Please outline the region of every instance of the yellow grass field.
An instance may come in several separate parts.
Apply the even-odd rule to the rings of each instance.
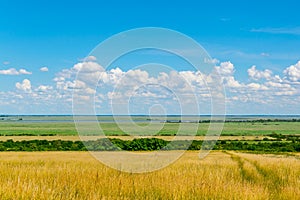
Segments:
[[[156,199],[255,199],[299,199],[300,193],[300,165],[299,154],[287,156],[281,155],[264,155],[214,151],[201,161],[198,157],[198,152],[187,152],[177,161],[168,167],[155,172],[139,174],[124,173],[107,167],[96,160],[87,152],[0,152],[0,200],[11,199]]]

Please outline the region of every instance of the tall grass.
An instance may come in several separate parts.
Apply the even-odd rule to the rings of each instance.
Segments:
[[[98,162],[87,152],[8,152],[0,154],[0,199],[297,199],[300,195],[300,160],[294,157],[289,157],[233,153],[214,152],[204,159],[200,161],[196,152],[188,152],[176,162],[168,167],[158,171],[144,174],[135,174],[125,173],[111,169]]]

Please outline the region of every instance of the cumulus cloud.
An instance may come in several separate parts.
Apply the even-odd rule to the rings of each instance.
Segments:
[[[215,67],[217,71],[220,75],[224,86],[231,88],[235,88],[242,87],[242,83],[241,85],[237,80],[236,81],[234,75],[235,69],[233,64],[229,61],[225,62],[220,63],[220,66],[217,66]]]
[[[207,98],[211,97],[207,84],[212,77],[209,75],[203,74],[199,71],[178,71],[161,72],[155,77],[150,76],[148,72],[139,69],[124,71],[119,68],[117,68],[106,71],[97,63],[88,61],[89,62],[82,62],[75,65],[69,70],[63,70],[54,80],[56,81],[57,87],[63,90],[71,90],[75,89],[83,95],[93,95],[100,91],[104,91],[102,95],[109,99],[113,97],[118,98],[126,98],[137,95],[136,91],[143,85],[156,84],[170,89],[171,91],[187,95],[191,95],[195,94],[200,98]],[[267,69],[262,71],[256,69],[256,66],[252,66],[247,72],[251,78],[251,82],[240,82],[235,79],[235,66],[229,61],[225,62],[221,62],[220,65],[215,67],[215,68],[220,75],[221,80],[229,94],[235,95],[235,102],[240,96],[240,100],[245,99],[244,93],[249,95],[246,99],[262,103],[259,99],[266,98],[266,99],[275,95],[283,95],[296,94],[297,89],[287,83],[278,75],[273,75],[272,71]],[[154,92],[149,93],[143,93],[143,96],[154,97]],[[77,81],[70,81],[78,75]],[[264,82],[256,82],[261,80],[267,80]],[[95,84],[98,88],[98,91],[95,90]],[[117,91],[112,92],[113,88]]]
[[[300,81],[300,61],[299,61],[294,65],[292,65],[284,70],[284,74],[286,75],[289,80],[296,82],[296,81]]]
[[[14,68],[9,68],[11,69],[1,70],[0,69],[0,74],[5,75],[29,75],[33,73],[28,71],[24,69],[22,69],[18,70]]]
[[[17,89],[27,92],[30,92],[31,90],[31,84],[30,80],[26,79],[24,79],[22,83],[17,82],[15,85]]]
[[[46,67],[42,67],[41,69],[40,67],[40,71],[44,72],[48,72],[50,70]]]
[[[234,65],[229,61],[225,62],[222,62],[219,67],[218,65],[216,68],[220,75],[222,76],[226,76],[233,75],[234,71]]]
[[[178,98],[182,98],[185,101],[189,101],[194,92],[198,93],[196,95],[207,98],[208,91],[200,87],[200,85],[204,85],[204,82],[200,72],[187,71],[179,72],[174,71],[162,72],[152,77],[147,70],[135,69],[124,71],[119,68],[116,68],[105,71],[98,63],[89,61],[75,64],[72,68],[60,71],[54,79],[56,83],[56,88],[65,93],[63,94],[70,94],[71,92],[75,92],[76,102],[80,104],[83,100],[90,101],[95,97],[98,98],[97,102],[100,102],[99,98],[101,98],[101,102],[108,104],[112,99],[115,103],[122,104],[126,103],[131,99],[137,99],[145,105],[153,101],[162,103],[167,99],[168,104],[175,102],[174,93],[176,93]],[[160,89],[155,89],[157,85]],[[147,90],[141,88],[147,88]]]
[[[32,72],[28,72],[28,71],[24,69],[20,69],[19,72],[19,74],[32,74]]]
[[[96,61],[97,61],[97,58],[94,56],[89,56],[83,59],[84,62],[93,61],[91,62]]]
[[[257,90],[269,90],[267,89],[269,88],[264,85],[258,84],[260,83],[251,83],[247,85],[248,87],[248,89]]]
[[[235,79],[233,76],[228,76],[230,77],[224,78],[224,82],[223,83],[229,87],[235,88],[242,87],[242,84],[241,84],[236,80]]]
[[[203,74],[199,71],[167,71],[153,74],[143,69],[132,69],[127,71],[117,68],[106,70],[95,61],[87,60],[78,63],[68,69],[61,70],[53,80],[55,85],[44,85],[32,86],[30,80],[25,79],[21,82],[16,83],[17,92],[6,94],[12,98],[18,103],[20,101],[40,104],[42,103],[54,105],[59,104],[62,109],[72,109],[72,101],[74,97],[85,106],[86,102],[91,103],[96,102],[95,108],[108,109],[115,103],[119,104],[122,109],[125,103],[132,101],[137,110],[142,109],[142,107],[153,103],[166,105],[172,108],[172,105],[177,105],[179,98],[182,104],[190,104],[191,100],[195,95],[204,108],[208,107],[212,94],[207,85],[214,80],[212,74]],[[284,104],[289,105],[300,99],[299,62],[286,68],[281,75],[273,75],[272,71],[267,69],[259,70],[254,65],[247,70],[250,79],[242,81],[236,79],[237,76],[234,64],[229,61],[225,62],[220,62],[215,68],[214,74],[217,70],[220,76],[218,81],[222,82],[226,90],[227,102],[229,106],[244,105],[282,105]],[[15,74],[27,72],[20,70],[10,70]]]
[[[92,85],[94,88],[100,78],[106,81],[108,81],[108,76],[103,67],[97,63],[95,62],[88,61],[86,62],[80,62],[76,64],[71,68],[69,69],[65,69],[58,73],[54,79],[53,80],[55,81],[57,89],[67,91],[65,90],[76,89],[82,89],[83,92],[86,88],[87,88]],[[86,90],[89,91],[91,94],[91,90]]]
[[[86,62],[81,62],[74,65],[72,69],[76,71],[76,72],[85,73],[101,72],[104,71],[104,68],[97,63],[96,62],[88,61]]]
[[[36,91],[41,92],[46,92],[53,89],[53,87],[52,86],[44,85],[40,85],[36,90]]]
[[[272,76],[272,71],[267,69],[263,71],[261,71],[257,70],[255,65],[254,65],[249,69],[247,71],[250,78],[256,80],[263,79],[270,80],[270,79]]]

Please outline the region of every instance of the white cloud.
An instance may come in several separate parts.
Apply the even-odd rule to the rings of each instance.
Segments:
[[[290,84],[286,83],[281,83],[270,81],[269,81],[265,83],[267,86],[278,89],[291,89],[292,87]]]
[[[140,85],[145,83],[149,83],[149,79],[150,80],[148,72],[138,69],[136,70],[130,70],[125,73],[124,74],[120,80],[118,81],[118,85],[121,85],[123,87],[136,87]],[[150,83],[152,83],[151,81]]]
[[[92,95],[96,94],[96,90],[91,88],[86,88],[85,91],[85,93]]]
[[[294,91],[282,91],[278,92],[273,93],[278,96],[291,96],[296,94],[296,92]]]
[[[108,92],[107,95],[108,98],[111,99],[119,99],[123,97],[123,95],[119,92]]]
[[[24,69],[20,69],[19,72],[19,74],[25,74],[29,75],[33,73],[32,72],[28,72],[28,71]]]
[[[265,57],[269,57],[271,55],[269,53],[263,52],[262,51],[261,56]]]
[[[268,90],[268,87],[265,86],[257,83],[251,83],[247,85],[248,87],[248,89],[257,90]]]
[[[272,76],[272,71],[267,69],[263,71],[261,71],[257,70],[255,65],[254,65],[249,69],[247,71],[250,78],[256,80],[263,79],[270,80]]]
[[[14,68],[9,68],[11,69],[4,70],[0,70],[0,74],[7,75],[19,75],[19,71],[18,71]]]
[[[77,72],[84,73],[100,72],[104,71],[104,68],[97,63],[96,62],[88,61],[86,62],[82,62],[75,64],[73,68],[71,68]]]
[[[86,88],[86,84],[83,81],[77,80],[73,81],[68,81],[60,85],[58,85],[58,88],[64,90],[71,90],[80,89],[84,89]]]
[[[85,62],[91,61],[95,61],[98,59],[94,56],[89,56],[85,58],[84,59]]]
[[[286,75],[289,80],[296,82],[296,81],[300,81],[300,61],[299,61],[294,65],[292,65],[284,70],[284,74]]]
[[[183,77],[190,85],[194,85],[203,86],[205,83],[205,78],[206,76],[199,71],[182,71],[178,73],[180,74],[179,75]]]
[[[79,61],[83,63],[86,62],[96,62],[97,60],[98,59],[94,56],[91,55],[83,58],[78,59]]]
[[[224,86],[231,88],[235,88],[242,87],[242,83],[241,85],[236,79],[235,81],[234,72],[235,72],[234,65],[229,61],[225,62],[220,63],[220,66],[217,66],[215,67],[217,71],[220,75]]]
[[[40,67],[40,71],[44,72],[48,72],[50,70],[46,67],[42,67],[41,69]]]
[[[115,68],[117,69],[111,69],[109,73],[108,74],[106,73],[102,73],[101,80],[105,83],[107,83],[109,81],[113,84],[119,83],[117,82],[125,75],[125,71],[124,73],[120,68]]]
[[[97,63],[95,62],[87,61],[89,62],[82,62],[75,64],[73,68],[71,68],[77,72],[84,73],[103,72],[104,70],[104,68]]]
[[[53,89],[53,87],[52,86],[44,85],[40,85],[36,90],[39,92],[46,92]]]
[[[234,71],[234,65],[229,61],[225,62],[222,62],[219,67],[218,65],[216,68],[217,72],[218,71],[221,76],[226,76],[233,75]]]
[[[30,80],[26,79],[24,79],[22,83],[17,82],[15,85],[17,89],[27,92],[30,92],[31,90],[31,84]]]
[[[225,84],[229,87],[236,88],[243,86],[236,80],[235,79],[233,76],[229,76],[231,77],[227,77],[225,80]]]
[[[11,69],[4,70],[0,70],[0,74],[5,75],[29,75],[33,73],[31,72],[30,72],[24,69],[17,70],[14,68],[9,68]]]
[[[95,100],[97,108],[101,107],[101,111],[110,109],[110,102],[124,104],[133,101],[137,110],[144,105],[149,105],[154,103],[168,105],[171,109],[179,99],[183,105],[188,104],[195,94],[206,110],[205,105],[209,105],[210,100],[212,94],[206,86],[214,80],[212,75],[203,74],[199,71],[178,71],[161,72],[155,76],[145,70],[135,69],[124,71],[119,68],[111,69],[106,71],[98,63],[91,61],[76,63],[73,67],[60,71],[53,80],[55,85],[42,85],[32,86],[30,80],[25,79],[21,82],[16,83],[17,92],[0,94],[0,100],[4,100],[5,95],[14,100],[16,105],[24,104],[29,105],[41,105],[39,104],[52,105],[53,109],[60,107],[59,112],[63,110],[69,110],[71,113],[72,105],[72,95],[78,98],[78,102],[81,102],[83,110],[86,102],[91,102]],[[287,68],[281,75],[273,75],[271,70],[267,70],[260,71],[254,66],[247,70],[248,74],[251,79],[243,81],[236,80],[237,75],[235,71],[235,66],[229,61],[219,63],[214,72],[218,71],[220,75],[220,80],[224,84],[228,97],[226,101],[229,106],[233,106],[229,110],[237,105],[241,107],[243,112],[243,106],[249,110],[249,105],[269,105],[275,107],[284,104],[289,105],[299,99],[300,94],[299,85],[299,71],[300,62]],[[13,68],[9,72],[13,74],[25,73],[28,71],[17,70]]]

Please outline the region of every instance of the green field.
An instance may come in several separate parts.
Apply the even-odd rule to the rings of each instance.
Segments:
[[[50,135],[73,136],[77,134],[74,122],[21,122],[17,121],[5,122],[0,121],[0,136],[33,135],[37,136],[40,135]],[[300,134],[300,122],[270,122],[266,123],[254,122],[226,122],[224,126],[222,133],[223,136],[258,136],[270,134],[274,132],[278,134]],[[156,135],[165,136],[176,135],[178,129],[181,123],[167,123],[163,124],[158,122],[153,124],[148,128],[141,132],[128,123],[122,123],[122,126],[130,132],[123,132],[116,123],[106,122],[99,124],[104,131],[105,135],[111,136],[130,135],[153,135],[154,132]],[[210,123],[200,123],[198,128],[197,135],[202,136],[206,134]],[[194,133],[193,129],[186,128],[184,134],[185,135],[193,135]],[[146,127],[148,123],[137,123],[138,126],[142,127]],[[97,135],[97,132],[92,131],[87,135]],[[185,124],[186,127],[189,126]]]

